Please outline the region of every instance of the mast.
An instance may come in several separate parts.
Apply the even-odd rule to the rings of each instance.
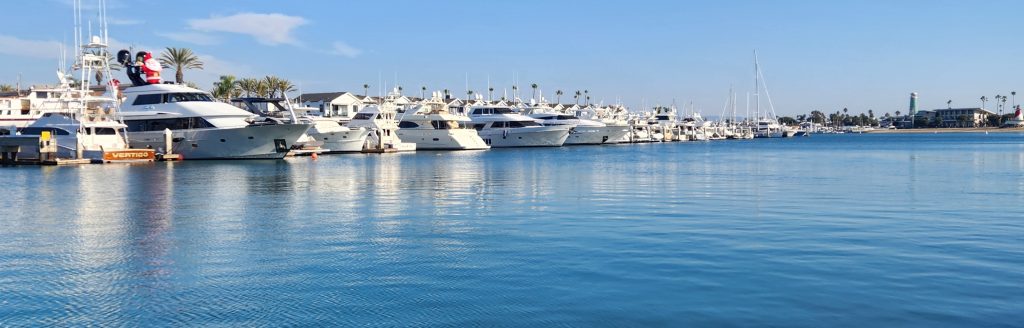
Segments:
[[[755,105],[756,115],[760,120],[760,109],[759,105],[760,105],[759,99],[760,87],[758,77],[759,68],[757,58],[757,54],[755,49],[754,51],[754,75],[755,89],[754,87],[755,95]]]

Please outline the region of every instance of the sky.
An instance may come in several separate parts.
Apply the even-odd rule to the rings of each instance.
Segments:
[[[220,75],[243,77],[279,76],[295,83],[302,92],[361,91],[369,83],[371,95],[396,84],[417,97],[421,86],[465,96],[467,83],[478,94],[486,94],[489,80],[497,99],[517,81],[527,100],[532,82],[538,84],[548,102],[556,101],[555,90],[564,90],[561,102],[570,103],[576,90],[588,90],[594,103],[622,103],[635,109],[657,105],[689,105],[709,116],[723,113],[731,87],[737,93],[739,113],[745,112],[747,94],[753,94],[755,49],[777,115],[795,115],[816,110],[834,112],[848,107],[851,113],[907,111],[910,92],[918,92],[920,108],[963,107],[981,107],[980,96],[991,98],[1019,89],[1024,103],[1024,27],[1024,1],[949,1],[945,0],[857,1],[585,1],[530,0],[510,1],[436,1],[410,0],[376,1],[108,0],[109,33],[115,48],[133,47],[158,53],[166,47],[190,47],[206,65],[203,70],[185,70],[185,79],[209,90]],[[15,84],[20,74],[23,85],[55,83],[59,44],[70,45],[73,35],[71,0],[11,1],[0,14],[0,83]],[[96,0],[84,0],[86,20],[96,24]],[[173,78],[174,70],[166,70],[163,76]],[[762,107],[768,102],[762,91]]]

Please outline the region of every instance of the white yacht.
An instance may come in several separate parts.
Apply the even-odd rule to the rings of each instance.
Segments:
[[[473,124],[473,128],[477,130],[481,138],[492,147],[537,147],[548,146],[555,147],[562,146],[568,138],[571,127],[566,125],[554,126],[544,126],[534,119],[527,116],[515,113],[508,106],[472,106],[469,111],[469,117]]]
[[[399,130],[397,115],[399,107],[392,101],[398,97],[396,89],[384,100],[382,104],[372,105],[362,108],[352,118],[347,125],[350,128],[361,128],[369,130],[370,134],[363,149],[365,152],[388,152],[415,151],[418,146],[414,143],[403,141],[396,132]]]
[[[313,125],[298,141],[297,147],[315,148],[316,152],[329,153],[360,152],[370,131],[363,128],[347,128],[334,119],[311,115],[308,111],[296,112],[291,104],[282,99],[273,99],[257,97],[233,98],[231,104],[267,119],[273,120],[277,123],[290,123],[294,121]]]
[[[173,152],[187,159],[282,159],[298,139],[310,128],[311,124],[280,123],[254,114],[226,103],[215,101],[211,95],[204,91],[176,84],[150,84],[130,87],[124,90],[125,101],[121,107],[122,118],[128,127],[128,140],[132,147],[159,149],[164,147],[164,129],[170,130]]]
[[[528,116],[541,121],[544,126],[555,126],[562,125],[572,127],[569,135],[564,144],[567,145],[590,145],[612,143],[617,143],[627,135],[630,131],[629,126],[621,126],[609,125],[601,122],[580,118],[572,115],[548,113],[535,113]]]
[[[417,150],[478,150],[490,148],[478,134],[477,131],[468,127],[471,121],[467,117],[455,115],[448,112],[448,108],[439,95],[435,95],[432,99],[425,100],[421,103],[408,109],[401,116],[397,132],[398,136],[405,141],[415,142]]]
[[[7,126],[13,126],[19,129],[26,127],[46,113],[53,112],[61,112],[62,110],[59,100],[67,90],[67,86],[48,87],[33,87],[26,91],[17,90],[0,95],[0,124]],[[63,78],[63,73],[58,72],[58,75]]]

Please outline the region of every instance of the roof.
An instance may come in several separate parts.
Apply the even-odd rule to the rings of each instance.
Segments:
[[[981,112],[985,114],[994,114],[994,113],[985,109],[981,108],[949,108],[945,109],[935,109],[931,111],[938,113],[940,112],[955,111],[964,111]]]
[[[349,92],[327,92],[325,93],[308,93],[299,95],[299,99],[305,102],[329,102]]]

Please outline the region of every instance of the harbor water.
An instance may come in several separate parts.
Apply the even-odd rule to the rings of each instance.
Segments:
[[[1024,136],[1016,132],[985,134],[900,134],[826,135],[785,139],[622,145],[371,155],[355,154],[268,161],[214,161],[66,167],[7,167],[0,169],[0,207],[0,326],[307,326],[804,326],[808,327],[947,326],[1020,326],[1024,319]]]

